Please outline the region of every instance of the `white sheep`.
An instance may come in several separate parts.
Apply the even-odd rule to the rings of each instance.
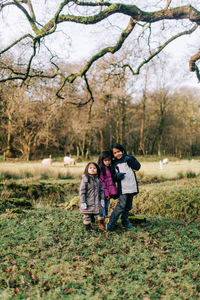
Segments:
[[[163,169],[163,165],[167,165],[169,163],[169,159],[168,158],[164,158],[161,162],[161,159],[159,163],[160,165],[160,169],[162,170]]]
[[[169,163],[169,159],[168,158],[164,158],[162,162],[164,165]]]
[[[75,165],[75,159],[73,158],[68,157],[70,156],[65,156],[64,159],[64,166],[67,165]]]
[[[47,166],[51,166],[52,162],[52,159],[50,158],[46,158],[42,160],[41,164]]]

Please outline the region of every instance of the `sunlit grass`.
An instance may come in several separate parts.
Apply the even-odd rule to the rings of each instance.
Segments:
[[[164,178],[168,179],[177,178],[182,174],[182,177],[187,177],[187,173],[192,172],[196,174],[198,176],[200,173],[200,160],[179,160],[175,161],[170,161],[167,165],[163,165],[162,170],[160,167],[160,163],[159,161],[155,162],[143,162],[142,161],[141,168],[137,173],[139,177],[150,176],[156,176],[159,178]]]
[[[61,179],[74,178],[80,177],[83,173],[87,162],[79,162],[74,166],[70,166],[64,167],[63,162],[57,161],[53,161],[52,166],[42,166],[40,162],[0,162],[0,179],[8,179],[12,178],[17,180],[18,179],[30,179],[34,180],[41,179]],[[160,165],[159,160],[152,162],[145,162],[145,161],[141,163],[141,169],[137,172],[138,178],[142,179],[155,177],[160,178],[168,179],[173,178],[180,178],[192,176],[194,177],[200,175],[200,160],[179,160],[171,161],[166,165],[163,166],[163,169],[160,169]]]
[[[63,164],[58,162],[54,163],[50,166],[42,166],[41,163],[35,162],[23,163],[25,162],[1,162],[0,165],[0,178],[3,179],[11,179],[9,178],[18,179],[24,179],[22,178],[31,179],[36,179],[34,180],[41,179],[66,179],[80,176],[82,172],[81,164],[78,166],[68,167],[64,167]]]

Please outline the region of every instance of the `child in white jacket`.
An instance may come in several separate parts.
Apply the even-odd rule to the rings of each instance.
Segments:
[[[114,179],[118,184],[118,190],[119,198],[118,202],[113,211],[110,217],[109,223],[107,225],[107,229],[108,231],[113,229],[120,215],[121,217],[122,225],[127,229],[131,229],[133,226],[129,223],[128,218],[129,212],[132,208],[132,203],[134,195],[139,194],[138,184],[136,176],[135,171],[139,170],[141,166],[140,164],[134,156],[127,155],[125,150],[123,146],[117,143],[116,143],[111,146],[111,152],[113,156],[112,169],[112,174]]]

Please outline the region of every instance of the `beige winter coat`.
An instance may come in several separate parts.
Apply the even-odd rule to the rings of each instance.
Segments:
[[[98,214],[102,213],[103,209],[101,205],[101,200],[105,201],[104,200],[104,189],[100,179],[98,176],[90,176],[90,182],[88,182],[88,178],[84,175],[83,174],[80,186],[80,193],[79,191],[80,197],[80,204],[85,203],[87,204],[87,208],[86,210],[82,210],[80,206],[80,212],[84,214]]]

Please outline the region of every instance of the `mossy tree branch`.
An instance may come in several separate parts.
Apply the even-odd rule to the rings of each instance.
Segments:
[[[22,80],[23,82],[28,78],[37,77],[54,78],[57,76],[61,76],[63,78],[61,86],[57,92],[57,96],[62,98],[61,92],[67,81],[72,84],[77,77],[88,78],[84,77],[95,62],[108,53],[114,54],[119,50],[134,28],[136,23],[143,22],[149,25],[151,31],[151,24],[163,20],[187,20],[195,24],[191,30],[185,31],[171,38],[152,54],[139,65],[136,71],[133,71],[132,67],[124,64],[124,67],[128,67],[133,74],[139,74],[141,68],[157,55],[170,43],[175,39],[185,34],[191,34],[200,24],[200,11],[199,11],[191,5],[186,5],[177,7],[169,8],[172,4],[172,0],[167,0],[164,8],[156,11],[147,11],[141,10],[137,5],[128,5],[121,3],[115,3],[100,1],[89,1],[65,0],[61,2],[53,17],[43,25],[39,24],[37,20],[33,5],[31,0],[9,0],[3,2],[0,6],[0,13],[8,6],[14,6],[23,13],[32,29],[33,33],[27,33],[12,43],[0,52],[0,55],[3,55],[26,38],[32,38],[32,43],[33,51],[29,59],[26,67],[24,71],[20,72],[8,66],[6,67],[11,73],[8,77],[1,78],[0,82],[4,82],[8,80]],[[70,74],[66,77],[56,67],[56,71],[52,74],[43,74],[43,72],[35,74],[31,67],[34,58],[37,54],[37,47],[39,47],[42,38],[51,34],[55,34],[58,24],[73,22],[78,24],[89,25],[96,24],[116,14],[120,14],[132,17],[128,27],[124,30],[115,46],[110,46],[103,49],[91,57],[85,65],[83,69],[76,73]],[[190,71],[196,71],[198,79],[198,70],[197,63],[200,59],[199,51],[197,54],[192,56],[190,60]],[[88,8],[87,15],[80,13],[79,8],[84,8]],[[64,8],[68,11],[63,15]],[[88,11],[91,7],[93,12]],[[73,7],[72,12],[71,14],[71,7]]]

